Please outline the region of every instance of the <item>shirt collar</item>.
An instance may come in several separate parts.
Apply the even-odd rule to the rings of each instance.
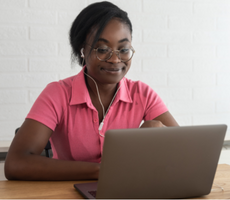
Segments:
[[[72,96],[70,101],[70,105],[74,105],[78,104],[87,103],[89,107],[91,105],[92,105],[88,90],[86,84],[84,74],[85,67],[74,77],[72,85]],[[128,103],[132,103],[133,102],[131,97],[130,92],[128,89],[127,83],[127,79],[124,77],[119,83],[120,88],[118,92],[114,101],[114,103],[119,101],[120,100]]]

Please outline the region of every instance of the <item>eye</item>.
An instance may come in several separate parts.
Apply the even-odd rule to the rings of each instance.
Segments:
[[[128,48],[122,48],[120,51],[121,54],[126,54],[130,52],[130,49]]]
[[[98,53],[103,54],[107,54],[109,52],[109,48],[107,47],[100,47],[97,49]]]

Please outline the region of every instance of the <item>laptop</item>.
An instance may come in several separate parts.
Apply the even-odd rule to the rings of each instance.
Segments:
[[[203,125],[201,126],[188,126],[178,127],[156,128],[123,129],[117,130],[108,130],[105,135],[101,165],[98,182],[85,183],[81,184],[74,184],[74,186],[85,198],[112,199],[138,198],[142,199],[147,198],[162,198],[166,199],[173,198],[188,198],[201,196],[209,194],[211,190],[219,158],[227,129],[227,125]]]

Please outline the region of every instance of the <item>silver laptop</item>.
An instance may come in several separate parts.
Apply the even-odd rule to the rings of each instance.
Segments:
[[[204,126],[190,126],[178,127],[156,128],[149,128],[110,130],[106,132],[105,137],[101,167],[98,182],[87,183],[83,184],[75,184],[74,187],[86,198],[105,198],[109,199],[128,198],[162,198],[166,199],[171,198],[184,198],[195,197],[209,194],[211,190],[227,127],[226,125],[206,125]]]

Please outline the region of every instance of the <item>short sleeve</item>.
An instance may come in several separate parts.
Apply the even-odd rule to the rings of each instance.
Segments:
[[[60,122],[63,115],[64,108],[66,103],[65,102],[65,97],[63,89],[61,86],[59,82],[55,82],[48,84],[46,87],[38,97],[32,107],[26,118],[32,119],[37,121],[45,125],[54,131],[58,123]]]
[[[145,99],[145,102],[143,102],[143,106],[145,107],[144,118],[145,121],[150,120],[152,120],[162,114],[168,111],[168,109],[167,107],[159,95],[151,88],[147,85],[143,83],[142,84],[142,93],[144,97],[143,99]]]

